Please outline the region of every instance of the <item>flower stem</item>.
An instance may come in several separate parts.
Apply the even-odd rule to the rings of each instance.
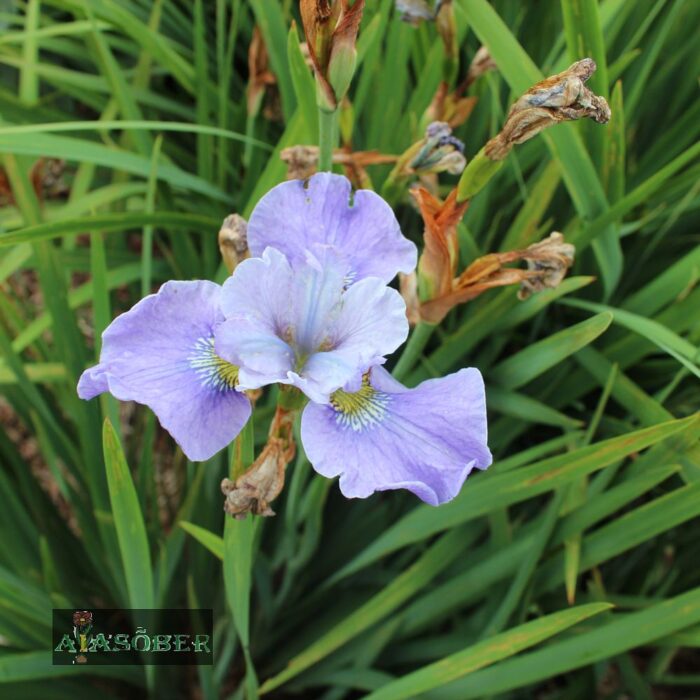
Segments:
[[[470,199],[480,191],[500,169],[505,161],[503,160],[491,160],[485,153],[485,148],[482,148],[469,163],[461,175],[457,188],[457,201],[460,202]]]
[[[337,110],[330,112],[320,108],[319,111],[319,171],[330,171],[332,168],[332,162],[333,152],[337,139]]]
[[[434,324],[423,322],[419,322],[414,329],[402,354],[396,366],[393,371],[393,376],[398,380],[402,380],[414,366],[430,338],[436,326]]]

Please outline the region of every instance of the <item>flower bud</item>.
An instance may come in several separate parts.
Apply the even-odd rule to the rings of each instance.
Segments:
[[[418,295],[421,302],[449,294],[452,289],[452,283],[456,270],[459,254],[457,234],[457,225],[464,214],[467,204],[458,204],[456,200],[456,190],[452,192],[444,202],[436,198],[423,188],[417,188],[413,193],[418,203],[425,226],[424,233],[424,248],[418,261]]]
[[[318,170],[319,150],[318,146],[304,145],[298,145],[284,148],[280,153],[280,158],[287,166],[287,179],[291,180],[295,179],[306,180]]]
[[[268,517],[276,515],[269,505],[281,492],[284,486],[286,465],[293,459],[296,450],[292,432],[295,411],[278,407],[271,424],[267,443],[251,467],[234,481],[225,477],[221,483],[221,490],[225,497],[224,511],[237,519],[244,519],[248,513]]]
[[[356,65],[356,42],[365,0],[357,0],[351,5],[349,0],[300,0],[300,12],[310,58],[314,68],[317,88],[317,102],[319,107],[327,111],[335,111],[348,90]]]
[[[559,232],[552,232],[549,237],[526,248],[522,257],[526,261],[528,269],[532,274],[522,281],[518,295],[519,299],[524,300],[532,294],[547,288],[557,288],[573,263],[575,252],[575,245],[564,242],[564,236]]]
[[[350,42],[346,39],[334,43],[330,58],[328,70],[328,80],[333,90],[336,100],[336,104],[340,103],[347,93],[353,76],[355,71],[357,56],[354,39]]]
[[[483,147],[470,162],[464,170],[457,187],[458,192],[457,197],[460,202],[466,201],[470,199],[484,187],[500,168],[503,164],[503,161],[493,160],[487,157]]]
[[[610,117],[610,109],[605,99],[592,93],[584,84],[596,70],[596,64],[592,59],[586,58],[573,64],[565,71],[537,83],[514,103],[501,131],[482,148],[463,172],[458,187],[458,201],[468,200],[484,187],[495,174],[514,145],[527,141],[543,130],[559,122],[590,118],[599,123],[606,123]]]
[[[482,75],[491,70],[495,70],[497,66],[490,53],[487,47],[481,46],[475,54],[470,64],[465,82],[465,88],[472,84]]]
[[[394,163],[398,160],[396,156],[382,154],[376,151],[353,151],[347,148],[335,149],[333,153],[332,162],[343,166],[347,176],[351,181],[356,189],[371,189],[370,181],[365,169],[368,166]],[[318,170],[319,152],[318,146],[306,145],[296,145],[281,150],[280,157],[287,166],[287,180],[298,179],[305,180],[312,176]]]
[[[457,42],[456,23],[452,0],[443,0],[437,3],[435,16],[437,28],[443,42],[445,54],[443,65],[443,81],[452,85],[457,75],[459,59],[459,50]]]
[[[255,25],[248,54],[249,80],[246,92],[246,98],[247,112],[249,116],[255,116],[259,110],[267,87],[276,85],[276,78],[269,68],[269,57],[260,28]]]
[[[238,264],[250,256],[247,243],[247,223],[244,218],[236,214],[231,214],[225,218],[218,235],[218,241],[219,249],[225,265],[231,274]]]
[[[433,20],[435,16],[434,12],[425,0],[396,0],[395,5],[396,9],[400,14],[401,20],[417,27],[422,21],[428,20]]]
[[[283,450],[281,446],[281,441],[270,441],[265,447],[250,469],[238,478],[235,482],[227,478],[222,480],[221,489],[225,497],[224,511],[237,519],[244,519],[248,513],[269,517],[275,515],[269,504],[276,498],[284,487],[284,473],[287,462],[282,458]]]
[[[561,73],[541,81],[532,87],[512,106],[506,121],[500,133],[485,145],[485,155],[492,160],[498,161],[504,159],[515,144],[523,143],[545,129],[559,122],[590,118],[602,124],[610,120],[610,109],[606,100],[602,97],[594,95],[584,84],[596,70],[596,64],[592,59],[586,58],[577,62]]]
[[[453,136],[450,126],[445,122],[432,122],[426,129],[425,136],[415,155],[408,164],[412,171],[419,174],[446,172],[453,174],[459,174],[463,171],[467,161],[463,155],[464,145],[460,140]]]

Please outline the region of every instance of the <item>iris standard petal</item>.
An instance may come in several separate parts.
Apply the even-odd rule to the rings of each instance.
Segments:
[[[157,416],[162,426],[173,436],[189,459],[199,461],[208,459],[231,442],[245,425],[251,413],[250,402],[246,396],[235,389],[237,368],[217,356],[214,351],[214,328],[224,320],[219,305],[221,287],[208,281],[172,281],[164,284],[157,293],[144,298],[130,310],[116,318],[103,333],[100,363],[82,373],[77,391],[81,398],[89,399],[107,390],[120,400],[132,400],[149,406]]]
[[[484,384],[480,372],[475,369],[464,369],[443,378],[428,380],[413,389],[407,389],[395,380],[382,367],[374,367],[360,389],[356,393],[335,392],[329,405],[308,404],[304,411],[301,426],[302,443],[311,464],[318,473],[329,478],[340,476],[340,490],[347,497],[366,497],[377,491],[403,488],[409,490],[430,505],[438,505],[455,498],[472,468],[486,469],[493,459],[488,448]]]
[[[251,215],[247,231],[249,249],[254,256],[260,256],[268,245],[285,254],[293,265],[304,261],[304,251],[310,251],[322,260],[323,255],[318,247],[332,245],[347,263],[349,279],[355,281],[370,276],[389,282],[399,272],[409,273],[416,267],[417,257],[416,246],[402,235],[399,225],[391,208],[380,196],[369,190],[358,190],[353,194],[349,180],[342,176],[329,173],[317,173],[306,181],[296,180],[283,183],[273,188],[259,201]]]
[[[406,341],[409,330],[404,299],[396,290],[389,288],[378,278],[365,278],[348,288],[343,297],[343,303],[329,330],[329,342],[337,353],[351,357],[365,369],[376,364],[381,364],[381,358],[393,352]]]
[[[220,356],[239,367],[240,387],[251,389],[278,382],[297,386],[315,402],[327,402],[331,393],[363,373],[370,365],[380,363],[406,339],[408,328],[404,302],[398,293],[376,278],[366,278],[346,289],[347,268],[342,260],[328,253],[324,266],[312,254],[293,268],[281,252],[268,247],[259,258],[252,258],[242,262],[224,285],[222,293],[222,309],[227,319],[216,333],[216,350]]]

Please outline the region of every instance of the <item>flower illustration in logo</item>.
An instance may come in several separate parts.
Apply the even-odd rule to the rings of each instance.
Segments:
[[[87,658],[84,653],[88,651],[88,635],[92,628],[93,616],[92,612],[83,610],[84,611],[75,611],[72,616],[74,628],[73,634],[79,644],[79,653],[76,658],[76,662],[82,664],[87,663]]]

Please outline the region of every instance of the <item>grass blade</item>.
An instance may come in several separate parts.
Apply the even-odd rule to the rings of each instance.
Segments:
[[[367,700],[403,700],[437,688],[492,664],[514,655],[551,637],[583,620],[612,608],[611,604],[601,603],[592,603],[552,614],[517,627],[474,645],[409,674],[395,681],[389,683],[379,690],[367,696]]]
[[[104,458],[110,499],[128,593],[129,607],[146,609],[153,608],[154,596],[150,550],[143,517],[132,478],[117,436],[110,422],[106,418],[103,429]]]

